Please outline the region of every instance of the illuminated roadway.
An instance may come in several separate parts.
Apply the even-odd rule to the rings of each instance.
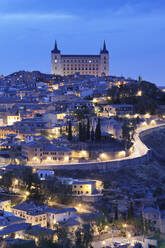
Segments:
[[[113,160],[96,161],[86,162],[73,163],[57,164],[46,164],[48,165],[40,164],[27,164],[35,168],[41,168],[45,169],[52,168],[60,168],[64,167],[65,168],[70,165],[70,166],[83,165],[88,165],[97,164],[97,165],[105,163],[118,161],[122,161],[130,159],[139,158],[145,155],[149,152],[150,149],[142,142],[139,136],[143,131],[148,130],[153,128],[157,128],[163,126],[165,126],[165,122],[160,124],[154,125],[148,125],[145,127],[138,128],[135,133],[134,137],[133,152],[127,157],[125,157]],[[4,164],[0,166],[5,166],[5,164]]]
[[[134,150],[131,155],[130,155],[127,157],[125,157],[113,160],[96,161],[86,162],[73,163],[57,164],[44,165],[38,164],[39,165],[35,164],[34,166],[31,164],[31,166],[32,166],[36,168],[46,168],[44,169],[53,168],[62,168],[62,167],[66,168],[66,166],[68,166],[85,165],[83,166],[88,165],[97,164],[97,165],[109,162],[122,161],[130,159],[139,158],[145,155],[149,152],[150,149],[142,142],[139,136],[141,135],[139,134],[143,132],[143,131],[151,129],[156,128],[163,126],[165,126],[165,122],[160,124],[154,125],[148,125],[145,127],[138,128],[135,133],[134,138],[134,144],[133,146]]]

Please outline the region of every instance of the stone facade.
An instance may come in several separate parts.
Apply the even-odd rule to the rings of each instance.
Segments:
[[[53,145],[49,144],[43,145],[36,142],[30,142],[28,143],[23,145],[22,148],[22,155],[27,159],[27,163],[30,164],[32,163],[33,165],[38,164],[52,164],[67,163],[71,161],[72,159],[72,151],[69,149],[61,147],[57,147]]]
[[[101,76],[106,75],[104,76],[109,76],[109,53],[106,47],[105,40],[103,48],[98,55],[62,55],[60,50],[58,50],[56,41],[54,49],[51,52],[51,73],[54,74],[64,76],[79,73],[82,75],[88,75]]]

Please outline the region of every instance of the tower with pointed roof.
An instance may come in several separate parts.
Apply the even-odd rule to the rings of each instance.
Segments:
[[[61,54],[61,52],[58,48],[56,40],[55,42],[54,48],[51,52],[51,73],[54,74],[63,76],[72,74],[79,73],[82,75],[106,76],[109,76],[109,53],[106,47],[106,43],[104,40],[103,49],[100,49],[100,53],[97,55],[65,55]]]
[[[100,51],[100,71],[101,75],[105,75],[105,76],[109,75],[109,53],[106,47],[106,43],[104,39],[103,49]]]
[[[61,53],[57,46],[57,41],[55,41],[54,49],[51,52],[51,73],[54,74],[61,75],[62,73],[61,58]]]

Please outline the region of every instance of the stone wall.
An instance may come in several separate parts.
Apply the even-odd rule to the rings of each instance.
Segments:
[[[139,136],[141,137],[139,138],[143,138],[144,136],[152,134],[153,131],[156,130],[158,131],[162,129],[165,129],[165,124],[162,125],[158,127],[152,128],[141,132]],[[165,161],[165,155],[160,153],[153,148],[146,144],[146,145],[155,156],[157,158],[161,160]]]
[[[44,166],[35,166],[35,168],[41,169],[54,169],[59,170],[57,169],[63,170],[61,169],[70,170],[96,170],[107,171],[113,169],[119,168],[123,166],[130,165],[135,166],[141,164],[147,163],[151,158],[152,156],[152,154],[149,150],[148,153],[146,155],[139,157],[131,159],[117,160],[105,162],[101,162],[78,164],[79,163],[75,164],[60,165]]]
[[[159,153],[152,149],[153,148],[148,147],[149,149],[143,156],[132,158],[127,158],[120,160],[115,160],[104,162],[97,162],[79,163],[63,165],[42,166],[34,166],[37,168],[48,169],[52,169],[59,170],[57,169],[64,170],[62,169],[69,170],[85,170],[89,171],[93,170],[108,171],[114,169],[119,168],[123,166],[129,165],[134,166],[141,164],[148,163],[151,159],[153,154],[158,157],[162,159],[161,153],[160,155]],[[141,138],[146,135],[152,133],[152,131],[156,128],[158,129],[165,128],[165,124],[162,125],[158,127],[154,127],[143,131],[139,133],[139,137]]]

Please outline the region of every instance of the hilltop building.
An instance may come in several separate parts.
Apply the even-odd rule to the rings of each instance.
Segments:
[[[51,52],[51,73],[54,74],[58,75],[65,76],[77,73],[79,73],[82,75],[106,76],[109,76],[109,53],[106,47],[106,44],[104,40],[104,42],[103,49],[100,50],[100,54],[96,55],[63,55],[57,46],[57,42],[55,40],[55,46],[54,48]]]

